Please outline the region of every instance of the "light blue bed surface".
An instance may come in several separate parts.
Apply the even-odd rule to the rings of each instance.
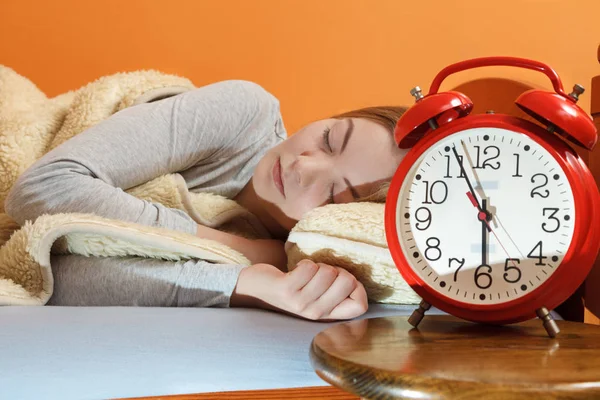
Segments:
[[[184,394],[221,391],[268,389],[327,385],[312,369],[309,359],[309,346],[314,335],[334,324],[307,321],[267,311],[250,309],[105,307],[0,307],[0,399],[96,399]],[[415,306],[389,306],[372,304],[363,318],[398,315],[410,315]],[[432,308],[427,315],[445,314]]]
[[[327,385],[314,373],[309,360],[309,346],[313,336],[333,324],[307,321],[267,311],[250,309],[103,307],[1,307],[0,312],[0,399],[92,399],[167,395],[222,391],[263,389]],[[370,305],[369,311],[363,318],[392,315],[409,315],[415,306],[394,306]]]

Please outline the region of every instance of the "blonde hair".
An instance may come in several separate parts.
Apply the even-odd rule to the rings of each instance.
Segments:
[[[336,115],[330,118],[340,119],[347,118],[361,118],[369,120],[379,124],[384,127],[393,135],[395,127],[397,122],[407,109],[406,107],[396,106],[376,106],[374,107],[368,107],[355,110]],[[357,200],[359,202],[368,202],[385,203],[390,185],[389,181],[381,184],[374,193]]]

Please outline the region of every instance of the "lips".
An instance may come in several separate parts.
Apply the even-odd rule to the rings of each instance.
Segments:
[[[274,164],[272,172],[273,180],[276,187],[285,199],[284,183],[283,185],[280,157],[279,159],[279,156]]]

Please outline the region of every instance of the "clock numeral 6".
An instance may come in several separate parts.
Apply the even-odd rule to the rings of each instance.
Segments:
[[[478,267],[475,271],[474,277],[474,281],[477,287],[481,289],[485,289],[489,288],[492,284],[493,280],[491,275],[492,269],[489,265],[483,264]],[[482,276],[484,279],[483,284],[481,281]],[[483,269],[487,269],[487,271],[480,271]],[[486,281],[487,278],[487,283]]]

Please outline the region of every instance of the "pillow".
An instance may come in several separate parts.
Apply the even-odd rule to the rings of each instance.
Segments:
[[[291,231],[286,244],[286,251],[288,258],[288,270],[292,271],[300,260],[306,258],[316,262],[321,262],[344,268],[354,275],[364,285],[370,302],[398,304],[418,304],[422,300],[403,279],[394,262],[388,248],[385,236],[384,216],[385,204],[361,202],[363,203],[333,204],[317,208],[306,214]]]

